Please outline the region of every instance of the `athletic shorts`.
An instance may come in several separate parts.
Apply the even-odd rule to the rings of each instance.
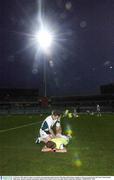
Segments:
[[[50,135],[51,134],[47,134],[44,130],[40,129],[40,136],[43,138],[48,138]]]

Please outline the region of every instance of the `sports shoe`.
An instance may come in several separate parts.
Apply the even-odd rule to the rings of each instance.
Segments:
[[[39,136],[35,141],[36,144],[40,143],[40,141]]]

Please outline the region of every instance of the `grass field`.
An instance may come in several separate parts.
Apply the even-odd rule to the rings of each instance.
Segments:
[[[109,114],[105,114],[100,117],[87,115],[81,115],[76,119],[62,119],[62,124],[64,131],[67,124],[71,126],[73,133],[73,137],[67,148],[68,152],[66,153],[42,153],[41,150],[44,144],[35,144],[34,142],[38,132],[41,123],[45,116],[39,116],[35,115],[31,116],[26,115],[10,116],[0,116],[0,175],[39,176],[101,176],[114,176],[114,115]]]

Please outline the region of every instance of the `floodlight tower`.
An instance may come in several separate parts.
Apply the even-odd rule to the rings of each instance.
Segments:
[[[46,60],[48,57],[50,50],[51,47],[53,42],[53,35],[46,27],[42,26],[37,35],[37,38],[40,49],[42,50],[45,55],[46,58],[44,60],[44,74],[43,72],[44,80],[43,78],[44,82],[44,96],[47,97],[47,84],[46,86],[47,82],[46,69]]]

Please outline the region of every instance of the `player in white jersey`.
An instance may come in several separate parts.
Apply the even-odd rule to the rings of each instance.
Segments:
[[[97,103],[97,116],[101,116],[100,107],[99,103],[98,105]]]
[[[78,117],[77,109],[75,108],[74,107],[74,112],[73,113],[74,117]]]
[[[60,118],[61,116],[59,112],[54,111],[52,114],[53,115],[48,116],[43,122],[41,126],[39,134],[40,134],[40,137],[37,138],[35,142],[36,143],[40,143],[42,141],[47,142],[50,137],[53,138],[59,133],[63,132],[62,131],[61,129]],[[56,128],[56,133],[56,134],[55,133],[54,135],[53,127],[55,124]]]

